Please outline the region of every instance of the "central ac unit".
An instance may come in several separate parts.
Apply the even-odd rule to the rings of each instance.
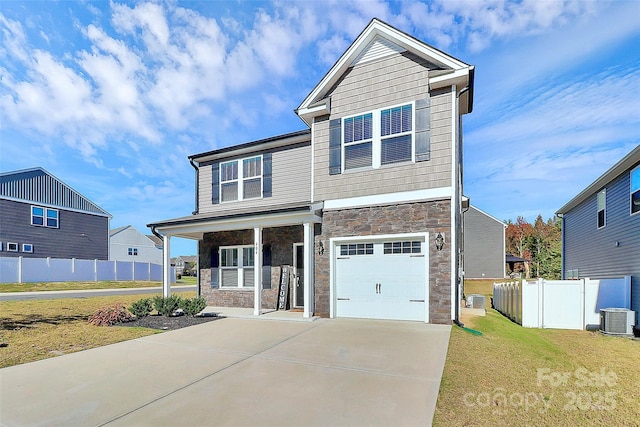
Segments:
[[[467,296],[467,307],[476,308],[480,308],[484,309],[486,307],[485,296],[483,295],[476,294],[472,294]]]
[[[632,328],[635,323],[635,312],[625,308],[607,308],[600,310],[600,330],[605,333],[610,334],[619,334],[632,335]]]

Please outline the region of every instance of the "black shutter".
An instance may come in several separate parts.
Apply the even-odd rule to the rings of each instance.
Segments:
[[[263,256],[262,279],[262,289],[271,289],[271,266],[272,262],[271,253],[271,245],[266,243],[263,247]]]
[[[272,197],[272,153],[264,153],[263,156],[263,197]]]
[[[329,136],[329,175],[341,174],[341,145],[342,140],[341,135],[341,119],[335,119],[330,121]]]
[[[215,245],[211,250],[211,258],[210,262],[211,268],[211,288],[219,288],[219,273],[218,275],[219,267],[219,248]]]
[[[416,156],[416,161],[425,161],[430,160],[430,97],[415,101],[416,110],[415,127],[415,136],[416,140],[415,144]]]
[[[212,166],[212,204],[219,204],[219,163],[214,163]]]

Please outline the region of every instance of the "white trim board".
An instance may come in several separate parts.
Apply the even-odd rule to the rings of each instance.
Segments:
[[[448,199],[452,197],[453,187],[440,187],[440,188],[417,190],[402,192],[373,195],[331,200],[324,201],[323,211],[332,210],[390,204],[404,203],[422,201]]]

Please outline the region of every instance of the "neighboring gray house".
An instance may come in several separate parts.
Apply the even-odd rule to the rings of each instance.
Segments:
[[[42,168],[36,168],[0,173],[0,256],[6,257],[61,258],[94,259],[107,260],[109,253],[109,228],[110,214]]]
[[[460,300],[460,281],[462,221],[462,115],[472,112],[474,67],[446,54],[374,18],[295,110],[309,129],[189,156],[196,171],[196,208],[193,215],[151,223],[152,232],[163,235],[165,252],[169,250],[171,236],[197,240],[199,253],[199,292],[213,306],[251,307],[256,315],[278,303],[281,267],[290,266],[294,273],[289,288],[289,306],[301,309],[303,318],[313,316],[397,319],[447,324],[457,317]]]
[[[157,240],[143,234],[134,227],[130,225],[114,229],[109,231],[109,260],[124,261],[149,262],[157,264],[162,264],[163,256],[162,247],[157,246]]]
[[[640,145],[625,157],[564,206],[558,210],[557,215],[562,217],[562,274],[565,279],[589,277],[595,279],[632,276],[632,308],[638,317],[640,310]]]
[[[505,250],[505,236],[506,224],[477,208],[471,205],[463,215],[464,227],[464,277],[471,279],[503,279],[506,273]]]

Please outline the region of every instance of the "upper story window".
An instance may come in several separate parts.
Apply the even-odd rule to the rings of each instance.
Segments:
[[[410,104],[381,111],[381,165],[412,160],[412,125],[413,121],[412,106]]]
[[[407,104],[399,106],[372,111],[372,112],[352,117],[348,117],[343,120],[343,146],[344,170],[348,170],[369,167],[377,168],[384,165],[402,162],[408,162],[413,160],[413,104]]]
[[[370,167],[372,166],[373,118],[373,114],[370,113],[344,119],[344,138],[343,136],[344,146],[345,170],[363,167]]]
[[[631,213],[632,215],[640,212],[640,166],[630,171],[630,191]]]
[[[52,228],[59,228],[59,213],[57,209],[53,209],[36,206],[31,206],[31,225],[47,227]]]
[[[220,198],[221,202],[226,202],[256,198],[262,197],[263,172],[262,171],[262,156],[248,158],[226,162],[220,164]]]
[[[128,255],[131,256],[137,256],[138,254],[138,248],[134,248],[130,247],[128,249]]]
[[[606,224],[606,189],[602,189],[597,195],[597,224],[598,228],[603,228]]]

